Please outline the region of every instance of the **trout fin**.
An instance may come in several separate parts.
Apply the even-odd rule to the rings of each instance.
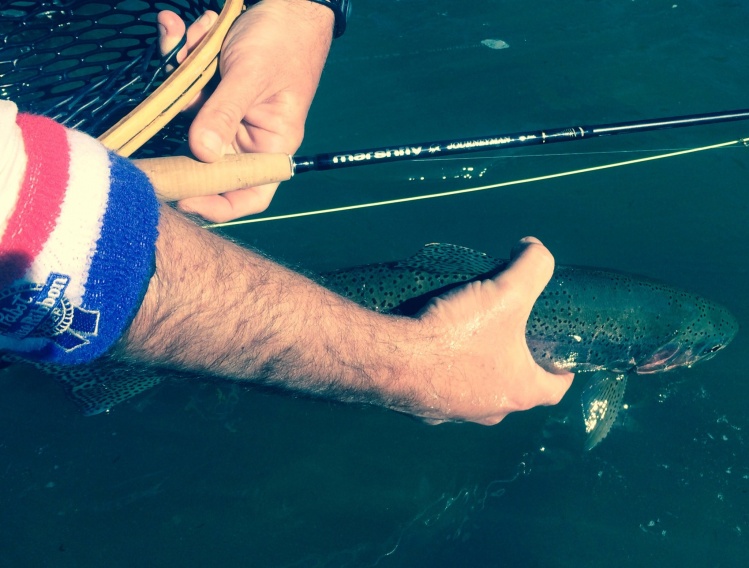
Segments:
[[[607,435],[611,429],[622,407],[624,394],[626,388],[627,374],[608,371],[597,371],[592,377],[583,390],[581,398],[585,428],[587,435],[585,443],[585,450],[590,450],[600,443]]]
[[[496,259],[484,253],[462,246],[445,243],[428,243],[418,253],[407,259],[394,263],[395,267],[414,270],[423,270],[433,274],[447,275],[465,280],[484,274],[498,271],[506,265],[508,261]]]
[[[81,413],[88,416],[110,411],[112,407],[160,384],[165,378],[165,370],[140,364],[132,364],[112,359],[106,356],[88,364],[68,366],[28,361],[17,355],[0,351],[0,369],[6,366],[19,365],[31,366],[55,380],[62,388],[67,398],[72,401]],[[185,373],[168,371],[170,376],[189,376]]]
[[[52,368],[47,370],[62,388],[68,399],[72,401],[84,415],[89,416],[107,412],[114,406],[156,386],[162,382],[163,376],[157,369],[138,365],[131,365],[104,357],[94,362],[82,366]]]

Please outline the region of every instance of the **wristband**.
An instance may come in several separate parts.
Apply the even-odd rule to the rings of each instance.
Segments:
[[[0,289],[0,350],[9,350],[33,360],[66,364],[86,363],[105,353],[125,331],[141,302],[153,271],[159,206],[149,181],[131,162],[109,151],[96,140],[80,132],[69,130],[45,117],[16,114],[15,104],[0,100]]]

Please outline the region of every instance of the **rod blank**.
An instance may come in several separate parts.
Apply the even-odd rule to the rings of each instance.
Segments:
[[[317,171],[434,157],[579,140],[596,137],[696,126],[749,119],[749,109],[588,126],[578,126],[503,134],[492,136],[419,143],[294,157],[283,154],[252,154],[232,155],[214,163],[203,163],[187,157],[173,157],[135,160],[136,165],[148,174],[161,200],[172,201],[194,196],[219,194],[238,189],[289,180],[294,174]]]
[[[749,109],[728,111],[589,126],[572,126],[560,128],[502,134],[493,136],[412,144],[399,146],[374,148],[363,150],[322,154],[294,158],[295,173],[317,170],[325,170],[369,164],[458,154],[571,141],[603,136],[685,127],[749,119]]]

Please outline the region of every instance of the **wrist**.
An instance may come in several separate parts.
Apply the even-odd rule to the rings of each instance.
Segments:
[[[348,20],[351,10],[351,0],[308,0],[309,2],[318,4],[333,12],[334,16],[333,38],[339,38],[345,32]]]
[[[327,38],[332,39],[338,31],[335,11],[324,5],[311,0],[261,0],[251,3],[250,10],[263,9],[273,10],[283,15],[286,23],[300,23],[306,28],[314,30],[321,35]]]

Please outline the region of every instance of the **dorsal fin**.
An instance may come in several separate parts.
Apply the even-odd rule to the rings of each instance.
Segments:
[[[465,247],[444,243],[431,243],[426,245],[416,254],[404,260],[395,262],[394,266],[398,268],[406,268],[422,270],[430,273],[453,274],[457,273],[477,275],[494,271],[506,265],[507,261],[496,259],[484,253]]]

